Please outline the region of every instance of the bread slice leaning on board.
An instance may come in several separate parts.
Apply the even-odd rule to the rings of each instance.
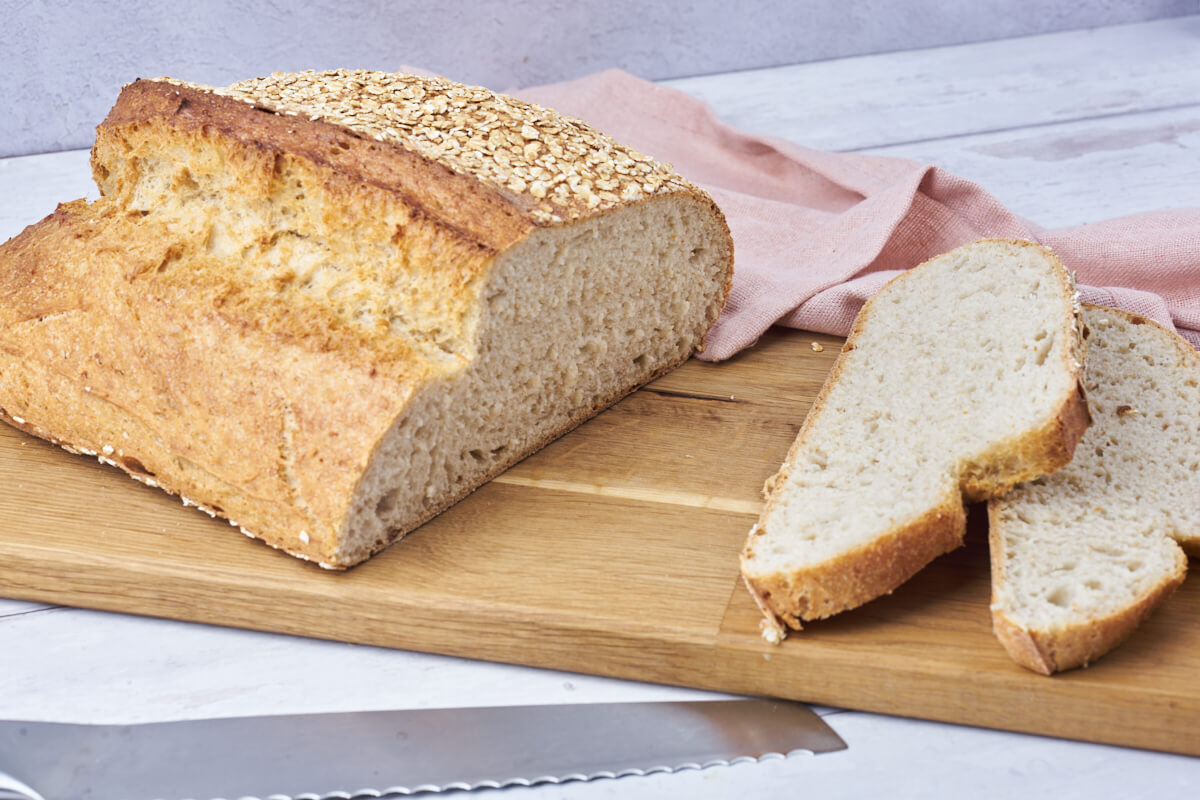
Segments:
[[[672,171],[580,122],[513,98],[435,78],[342,70],[272,75],[216,89],[163,78],[127,85],[99,131],[91,160],[102,199],[69,203],[0,248],[0,410],[21,429],[99,458],[230,521],[244,532],[299,557],[339,568],[358,563],[512,464],[694,353],[723,306],[731,283],[732,243],[724,217],[708,196]]]
[[[1122,642],[1184,579],[1187,563],[1185,550],[1200,556],[1200,355],[1181,337],[1140,316],[1104,307],[1084,305],[1088,349],[1086,387],[1094,423],[1082,439],[1071,463],[1053,474],[1016,488],[1012,493],[989,503],[989,534],[992,564],[992,615],[995,634],[1016,663],[1044,674],[1086,665]]]
[[[961,545],[965,529],[964,503],[1001,495],[1015,484],[1056,470],[1068,462],[1090,420],[1081,381],[1084,352],[1073,278],[1049,249],[1015,240],[981,240],[937,257],[894,278],[863,307],[839,357],[778,473],[768,481],[768,501],[742,550],[742,578],[764,614],[763,636],[777,642],[791,628],[850,609],[895,589],[934,558]]]

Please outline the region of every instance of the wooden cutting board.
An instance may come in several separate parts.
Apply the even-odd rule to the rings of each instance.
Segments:
[[[757,611],[739,581],[737,554],[760,508],[760,485],[778,467],[838,351],[839,339],[773,331],[751,350],[719,366],[695,361],[650,385],[516,467],[376,558],[346,573],[331,573],[274,552],[230,527],[112,470],[0,425],[0,595],[5,596],[750,694],[772,695],[843,707],[1200,755],[1200,585],[1192,577],[1128,642],[1091,667],[1046,679],[1015,666],[990,634],[987,532],[973,524],[965,547],[937,561],[892,595],[808,628],[774,648],[759,639]]]

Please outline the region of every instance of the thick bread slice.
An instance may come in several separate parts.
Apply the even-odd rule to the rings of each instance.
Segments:
[[[1139,316],[1098,306],[1083,307],[1088,340],[1086,386],[1094,422],[1081,441],[1072,462],[1054,474],[1019,487],[989,505],[993,597],[992,614],[995,633],[1016,663],[1043,674],[1087,665],[1128,637],[1144,618],[1183,581],[1187,560],[1182,547],[1200,555],[1200,355],[1181,337]]]
[[[935,557],[960,545],[965,529],[964,499],[977,500],[1004,493],[1016,483],[1050,472],[1067,463],[1090,418],[1079,377],[1083,356],[1074,286],[1070,276],[1050,251],[1028,242],[984,239],[933,259],[895,278],[864,306],[836,363],[778,474],[768,482],[769,497],[741,555],[743,579],[765,615],[763,635],[777,642],[784,634],[783,623],[798,629],[802,620],[820,619],[859,605],[896,588]]]
[[[698,348],[724,303],[731,282],[732,244],[724,218],[708,196],[670,170],[573,119],[479,88],[413,76],[339,71],[269,76],[217,90],[163,79],[129,84],[99,130],[92,161],[102,199],[68,204],[0,249],[0,414],[22,429],[100,458],[230,520],[248,534],[298,556],[341,568],[359,562],[512,464],[644,383],[679,364]]]

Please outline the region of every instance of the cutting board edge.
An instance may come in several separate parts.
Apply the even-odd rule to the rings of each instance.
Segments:
[[[469,624],[449,628],[443,615],[415,604],[405,608],[405,627],[399,630],[368,615],[354,614],[353,628],[323,632],[303,619],[280,617],[275,625],[264,625],[259,618],[220,607],[183,605],[160,597],[131,611],[129,597],[71,587],[70,574],[60,575],[66,587],[13,586],[13,576],[21,577],[19,554],[0,552],[8,562],[0,592],[11,598],[99,610],[474,659],[735,694],[776,697],[867,712],[1195,756],[1200,756],[1200,731],[1194,723],[1200,711],[1200,692],[1191,698],[1113,685],[1103,701],[1110,712],[1116,709],[1111,725],[1097,726],[1084,707],[1097,702],[1085,688],[1066,704],[1060,693],[1049,703],[1037,687],[1063,678],[1036,676],[1014,667],[1012,673],[980,673],[978,691],[948,696],[944,670],[932,669],[927,661],[908,669],[867,665],[859,655],[824,648],[817,657],[807,659],[766,646],[722,644],[716,634],[707,640],[645,629],[618,631],[542,615],[536,622],[514,621],[499,610],[491,625]],[[817,676],[818,680],[790,686],[764,665],[776,658],[787,663],[787,674]],[[212,591],[212,584],[196,580],[201,595]],[[972,695],[988,693],[987,702],[972,702]],[[830,670],[842,670],[836,679],[826,678]]]

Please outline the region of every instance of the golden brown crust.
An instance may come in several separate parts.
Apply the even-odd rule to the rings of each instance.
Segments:
[[[1053,472],[1071,462],[1076,447],[1092,421],[1084,387],[1078,380],[1074,389],[1063,401],[1058,412],[1041,427],[1011,441],[1000,443],[963,476],[963,493],[967,502],[979,502],[1004,495],[1018,484]]]
[[[27,420],[24,429],[76,451],[101,456],[133,475],[230,518],[265,541],[319,561],[330,553],[346,497],[370,447],[432,367],[413,354],[399,362],[371,363],[367,342],[346,335],[333,348],[299,332],[292,337],[265,330],[251,319],[222,313],[208,296],[185,293],[154,270],[172,245],[172,235],[137,216],[136,228],[126,212],[102,200],[90,206],[78,201],[64,206],[5,245],[5,268],[0,273],[0,401],[9,416]],[[303,472],[292,468],[307,452],[320,452]],[[213,380],[212,363],[221,364],[221,380]],[[308,542],[292,542],[299,530],[305,531]]]
[[[949,495],[942,504],[856,548],[811,568],[762,576],[743,571],[745,583],[760,607],[790,627],[800,630],[802,621],[822,619],[856,607],[872,599],[892,592],[935,558],[960,546],[965,532],[966,511],[958,497]],[[743,561],[754,554],[754,533],[743,552]]]
[[[536,225],[528,210],[515,202],[515,194],[499,190],[398,145],[365,138],[335,123],[298,116],[283,116],[236,99],[199,88],[151,80],[139,80],[125,87],[97,132],[97,141],[93,151],[93,167],[98,185],[105,187],[104,153],[123,130],[159,120],[181,132],[223,136],[253,151],[287,154],[345,177],[350,183],[373,186],[397,195],[418,217],[427,216],[491,253],[510,247]]]

